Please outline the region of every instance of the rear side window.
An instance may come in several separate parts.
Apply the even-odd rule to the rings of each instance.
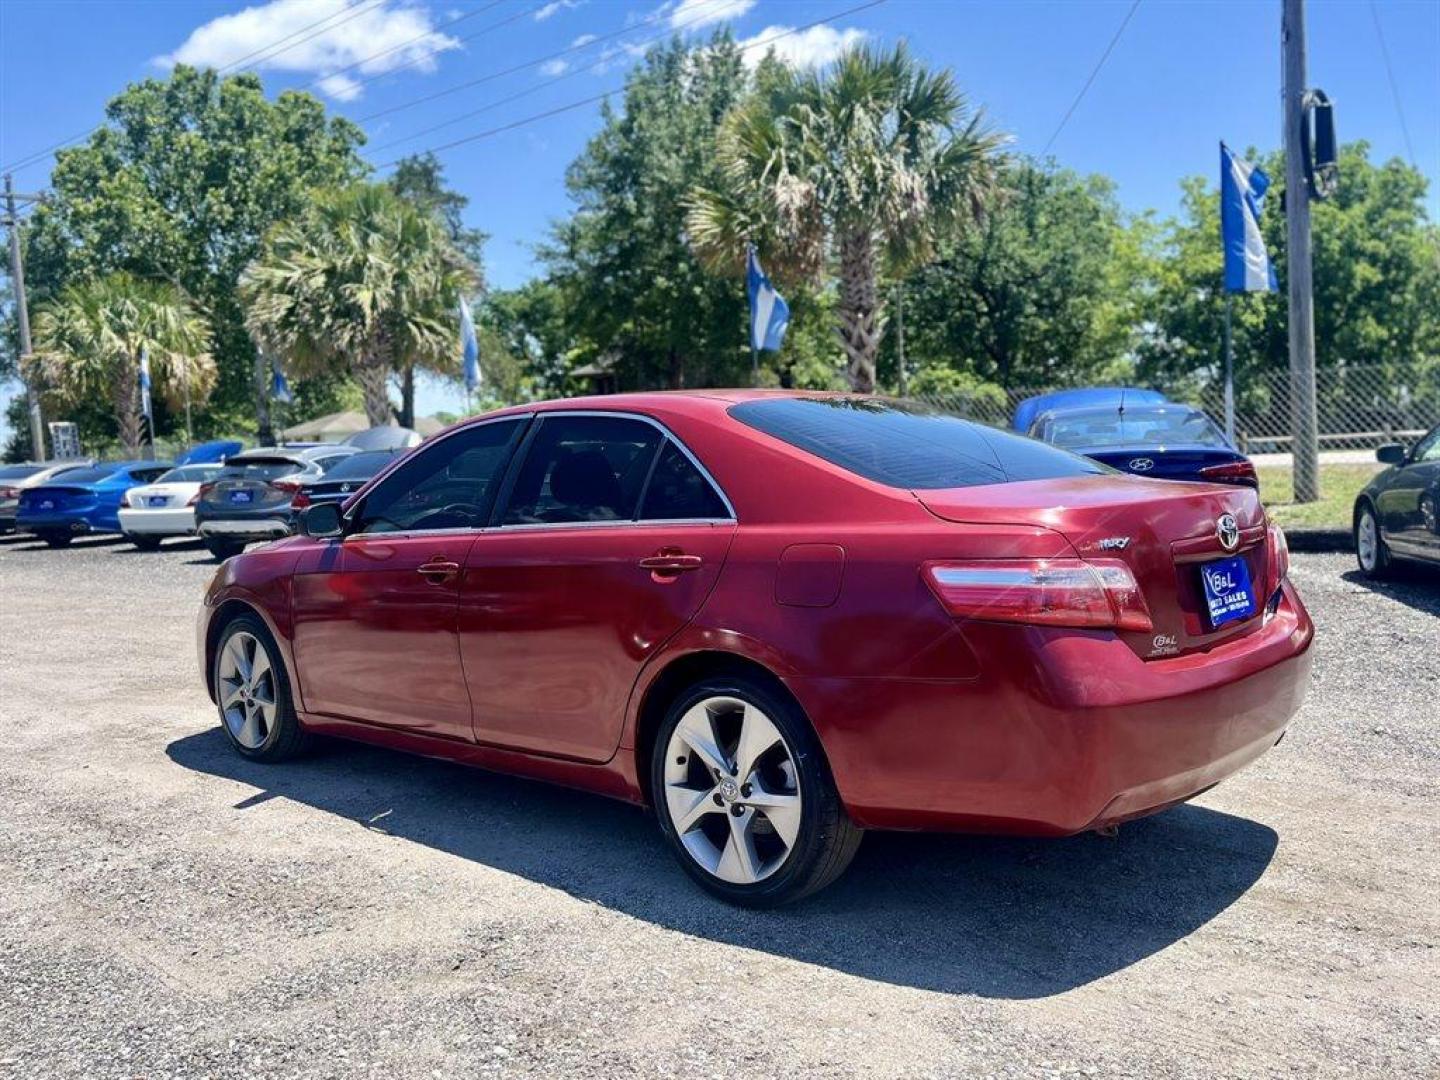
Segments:
[[[545,417],[529,447],[504,514],[502,524],[538,524],[632,520],[662,436],[659,430],[645,422],[616,417],[586,416]]]
[[[667,439],[645,490],[640,516],[641,520],[705,520],[730,518],[730,512],[714,488],[695,465],[674,442]]]
[[[1055,447],[932,410],[916,403],[863,398],[787,398],[746,402],[730,409],[732,418],[871,481],[902,489],[936,489],[1096,474],[1108,471],[1104,466]]]

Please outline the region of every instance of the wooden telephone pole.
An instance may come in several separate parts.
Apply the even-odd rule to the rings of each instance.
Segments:
[[[16,202],[38,202],[42,196],[16,193],[13,189],[12,176],[8,172],[5,176],[5,195],[6,221],[9,231],[9,250],[16,311],[18,320],[20,352],[22,359],[31,355],[32,348]],[[32,456],[37,463],[46,460],[43,421],[38,393],[30,379],[24,379],[31,432]]]

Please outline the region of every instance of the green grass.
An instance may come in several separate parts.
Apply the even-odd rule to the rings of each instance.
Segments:
[[[1261,467],[1257,469],[1261,497],[1272,519],[1286,527],[1304,527],[1350,529],[1355,497],[1376,473],[1381,466],[1354,464],[1322,464],[1320,470],[1321,500],[1312,503],[1298,504],[1293,501],[1292,473],[1288,467]]]

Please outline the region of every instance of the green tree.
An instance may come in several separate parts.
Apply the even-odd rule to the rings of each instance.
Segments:
[[[216,371],[210,352],[210,331],[206,321],[177,289],[168,284],[140,280],[120,271],[100,279],[70,286],[36,313],[34,366],[54,395],[62,401],[108,399],[122,445],[133,454],[142,443],[142,413],[139,380],[142,355],[148,355],[153,393],[165,394],[173,403],[203,405],[213,387]]]
[[[1146,251],[1147,220],[1128,221],[1118,205],[1111,180],[1019,161],[1004,167],[997,179],[1002,195],[979,225],[941,243],[937,259],[904,282],[907,362],[925,375],[915,389],[968,386],[976,380],[1005,387],[1076,383],[1118,373],[1133,348],[1150,269]],[[887,340],[882,369],[896,372],[893,334]],[[949,370],[963,377],[959,383],[944,374]]]
[[[297,219],[280,224],[267,235],[258,258],[243,273],[239,284],[248,329],[257,341],[297,375],[348,372],[362,387],[366,414],[372,425],[388,423],[393,415],[387,387],[390,376],[415,366],[448,371],[459,352],[458,324],[455,314],[460,294],[476,285],[475,271],[451,243],[437,219],[382,184],[359,184],[319,195]]]
[[[716,146],[720,183],[697,182],[691,198],[688,228],[696,247],[711,265],[729,273],[742,263],[747,245],[755,244],[781,280],[816,280],[828,263],[834,262],[838,279],[836,321],[852,388],[867,392],[875,388],[877,354],[884,329],[881,275],[897,278],[932,258],[941,239],[978,217],[989,200],[1000,138],[987,129],[979,111],[972,109],[949,71],[927,71],[902,44],[887,50],[866,47],[848,50],[827,73],[801,72],[773,63],[762,72],[759,88],[727,121]]]
[[[443,165],[432,152],[404,157],[386,182],[398,195],[438,218],[454,246],[466,257],[474,268],[477,277],[476,292],[484,288],[483,251],[487,236],[483,231],[465,225],[463,215],[470,199],[445,184]],[[402,426],[414,427],[415,368],[411,365],[401,372],[401,402],[399,421]]]
[[[107,123],[80,146],[59,152],[51,179],[52,199],[35,212],[26,252],[27,284],[36,307],[69,284],[124,269],[142,278],[174,281],[204,311],[210,321],[220,378],[213,406],[200,420],[202,431],[229,431],[255,417],[257,388],[265,392],[234,290],[241,271],[256,255],[262,235],[274,223],[298,213],[314,188],[347,183],[366,171],[356,152],[364,136],[350,121],[327,116],[323,104],[310,94],[288,91],[267,100],[258,77],[248,73],[228,77],[180,66],[166,79],[150,79],[129,86],[106,106]]]
[[[685,199],[693,182],[719,183],[713,142],[724,116],[745,94],[748,78],[733,40],[724,33],[692,49],[677,41],[653,48],[628,78],[621,107],[602,109],[603,127],[568,170],[567,185],[577,209],[540,252],[558,297],[568,341],[561,350],[565,369],[601,360],[611,365],[620,387],[699,386],[749,381],[743,276],[737,272],[722,280],[706,272],[685,240]]]
[[[1368,143],[1358,142],[1342,147],[1339,188],[1331,198],[1313,205],[1312,220],[1317,365],[1322,369],[1359,365],[1381,365],[1389,386],[1440,401],[1440,228],[1428,221],[1424,206],[1426,181],[1422,174],[1395,158],[1379,166],[1370,160]],[[1138,351],[1143,378],[1170,383],[1186,380],[1214,381],[1220,368],[1224,302],[1217,185],[1203,177],[1186,178],[1181,215],[1165,224],[1153,290],[1146,303],[1143,335]],[[1263,406],[1268,374],[1288,368],[1287,307],[1285,297],[1286,226],[1283,211],[1283,158],[1278,152],[1258,159],[1273,181],[1261,222],[1267,248],[1276,264],[1282,291],[1278,294],[1244,294],[1235,296],[1233,332],[1237,379],[1242,399]]]

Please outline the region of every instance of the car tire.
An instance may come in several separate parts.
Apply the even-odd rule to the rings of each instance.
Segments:
[[[245,548],[244,542],[206,537],[204,542],[207,549],[213,557],[219,561],[223,561],[243,552]]]
[[[241,614],[224,625],[213,658],[213,681],[221,729],[234,750],[249,760],[271,763],[289,759],[303,750],[307,738],[295,712],[287,670],[266,625],[256,614]]]
[[[57,549],[69,546],[74,538],[72,533],[60,531],[46,531],[36,535],[50,548]]]
[[[1353,540],[1359,569],[1364,576],[1373,579],[1383,578],[1389,574],[1393,564],[1390,551],[1382,536],[1373,506],[1365,500],[1357,508],[1353,524]]]
[[[126,534],[126,539],[137,549],[143,551],[154,551],[160,549],[162,537],[155,536],[132,534]]]
[[[650,765],[653,801],[660,828],[684,870],[707,891],[729,903],[762,909],[795,902],[835,881],[851,862],[863,836],[845,812],[817,736],[797,703],[783,691],[751,676],[725,676],[705,679],[691,686],[671,704],[655,740]]]

